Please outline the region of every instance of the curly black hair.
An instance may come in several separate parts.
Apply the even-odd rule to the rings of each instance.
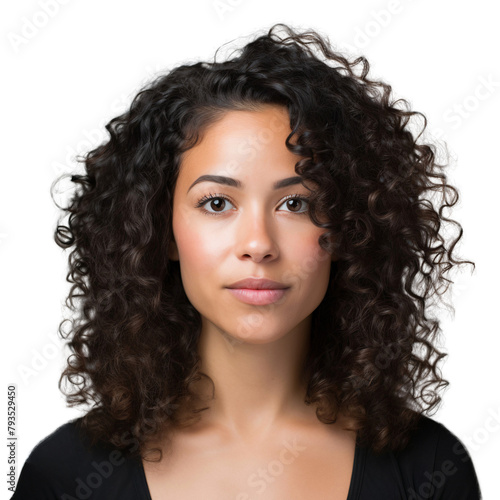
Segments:
[[[110,138],[81,158],[86,174],[73,174],[75,189],[66,207],[60,207],[69,218],[65,225],[59,218],[54,237],[59,247],[70,249],[68,280],[72,285],[65,303],[75,314],[58,326],[72,353],[58,383],[69,406],[93,403],[80,422],[93,442],[104,441],[137,457],[145,457],[145,443],[173,427],[193,424],[209,406],[198,398],[194,386],[204,379],[214,383],[201,369],[196,347],[201,328],[201,318],[184,293],[178,261],[169,260],[167,249],[172,239],[172,200],[182,154],[197,143],[206,128],[231,109],[254,110],[268,104],[284,106],[289,113],[291,133],[286,140],[286,147],[301,158],[295,165],[296,173],[316,186],[309,201],[311,222],[325,229],[318,243],[339,258],[333,263],[326,297],[313,313],[310,344],[304,376],[307,381],[306,405],[314,404],[319,421],[333,424],[341,411],[351,418],[360,442],[376,452],[403,449],[420,416],[440,404],[439,390],[449,385],[436,366],[447,355],[436,347],[440,321],[428,316],[432,300],[444,294],[453,281],[444,276],[455,266],[473,262],[455,259],[451,254],[462,235],[462,226],[442,212],[458,203],[458,190],[449,184],[434,144],[418,141],[427,124],[424,114],[411,110],[406,99],[393,100],[389,84],[368,79],[369,64],[362,55],[353,60],[332,49],[329,39],[312,30],[300,33],[281,22],[248,43],[229,60],[183,64],[157,77],[138,92],[128,110],[105,125]],[[417,114],[425,120],[421,134],[411,133],[411,118]],[[447,222],[459,228],[459,234],[447,241],[442,233]],[[131,436],[136,446],[128,450],[123,436]],[[71,328],[65,333],[62,326],[71,320]],[[64,378],[69,382],[69,390],[61,388]]]

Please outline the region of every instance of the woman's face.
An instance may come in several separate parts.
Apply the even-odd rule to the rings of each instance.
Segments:
[[[208,127],[200,142],[184,154],[175,188],[173,206],[173,231],[175,240],[169,250],[169,258],[179,261],[183,285],[190,302],[202,316],[203,328],[213,328],[234,339],[250,343],[265,343],[278,339],[295,329],[304,328],[313,312],[321,302],[327,290],[332,257],[318,245],[318,238],[325,230],[314,225],[307,214],[308,203],[299,197],[308,198],[309,191],[299,183],[288,182],[276,188],[277,182],[298,177],[293,167],[300,158],[286,149],[285,140],[290,131],[287,108],[268,105],[257,111],[228,111],[220,121]],[[227,287],[244,278],[264,278],[282,283],[286,290],[270,292],[230,291]],[[222,183],[204,180],[201,176],[222,176],[227,179]]]

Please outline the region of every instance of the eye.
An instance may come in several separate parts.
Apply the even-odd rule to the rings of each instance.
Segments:
[[[225,196],[220,194],[210,194],[202,197],[197,203],[195,208],[202,208],[204,213],[211,215],[217,215],[225,212],[221,212],[227,202],[231,203],[229,199]],[[203,208],[209,201],[211,202],[209,206],[215,210],[215,212],[210,211]],[[215,199],[218,202],[214,202]]]
[[[295,203],[299,202],[299,206],[303,206],[305,204],[303,203],[308,204],[308,198],[301,196],[298,194],[292,194],[294,195],[289,195],[285,198],[284,202],[287,206],[287,207],[292,209],[292,213],[302,214],[306,214],[308,211],[307,205],[305,210],[301,211],[295,209],[292,205]],[[295,202],[293,203],[288,203],[290,202]]]
[[[201,208],[204,213],[210,215],[216,215],[225,213],[224,209],[226,204],[226,202],[232,204],[232,202],[225,196],[221,194],[210,194],[202,197],[196,204],[195,208]],[[307,214],[308,210],[307,205],[305,210],[299,210],[303,205],[308,203],[308,198],[302,196],[298,194],[293,194],[288,196],[281,202],[280,207],[284,204],[290,209],[291,213],[295,213],[299,215]],[[213,211],[202,208],[209,203],[210,201],[209,207],[215,211]],[[297,203],[299,203],[299,209],[297,209]]]

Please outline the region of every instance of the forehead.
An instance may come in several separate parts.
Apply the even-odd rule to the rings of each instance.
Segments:
[[[198,143],[183,154],[181,161],[179,177],[179,182],[188,182],[198,176],[207,173],[237,177],[252,173],[256,175],[269,175],[270,171],[294,172],[294,166],[300,157],[288,150],[285,142],[291,131],[288,112],[285,107],[276,105],[266,105],[258,110],[233,110],[225,112],[217,121],[207,127],[203,132]]]

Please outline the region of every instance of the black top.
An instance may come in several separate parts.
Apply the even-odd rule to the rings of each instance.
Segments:
[[[389,452],[375,456],[369,449],[356,445],[353,469],[347,500],[481,500],[482,496],[471,457],[461,441],[442,424],[426,416],[422,416],[417,430],[413,433],[408,446],[402,452]],[[119,450],[104,446],[88,447],[80,436],[74,420],[62,425],[35,446],[22,468],[17,487],[11,500],[69,500],[86,499],[151,500],[141,459],[126,458]]]

